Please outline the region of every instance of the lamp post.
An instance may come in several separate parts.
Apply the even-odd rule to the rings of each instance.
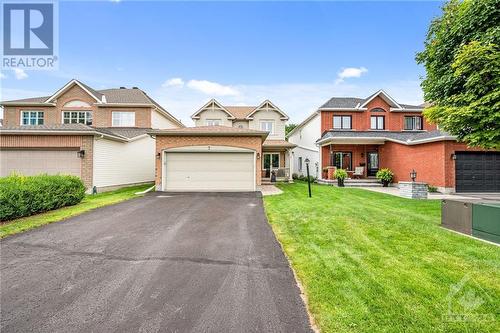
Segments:
[[[415,182],[417,176],[417,172],[413,169],[412,170],[410,173],[410,177],[412,180],[412,182]]]
[[[310,199],[311,197],[311,187],[310,180],[309,165],[310,161],[307,157],[305,160],[306,168],[307,177],[308,187],[308,195]]]

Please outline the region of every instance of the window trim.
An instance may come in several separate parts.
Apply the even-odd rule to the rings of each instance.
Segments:
[[[352,115],[333,115],[332,118],[332,129],[337,130],[352,130]],[[341,123],[340,122],[341,127],[340,128],[336,128],[335,125],[335,117],[340,117]],[[349,123],[350,123],[350,127],[348,128],[344,127],[344,118],[346,118],[348,117],[350,118]]]
[[[403,130],[406,131],[419,131],[423,130],[424,126],[423,121],[423,116],[409,116],[405,115],[404,117],[403,115]],[[412,120],[412,127],[411,129],[407,129],[406,126],[406,120],[407,118],[411,118]],[[416,128],[416,118],[419,118],[420,120],[420,128]]]
[[[222,122],[222,119],[206,119],[205,122],[206,126],[217,126],[221,126]],[[209,124],[209,122],[213,122],[216,121],[219,123],[217,125],[215,124]]]
[[[373,130],[385,130],[385,116],[383,115],[371,115],[370,118],[370,129]],[[380,128],[378,127],[379,123],[378,122],[378,118],[382,118],[382,128]],[[376,127],[374,129],[372,126],[372,119],[374,118],[376,119],[375,123]]]
[[[111,114],[112,121],[111,124],[112,127],[136,127],[136,116],[135,118],[136,112],[134,111],[112,111]],[[120,125],[115,124],[114,114],[133,114],[133,125],[126,125],[118,124]]]
[[[331,154],[330,158],[330,162],[331,166],[335,166],[336,168],[335,161],[335,154],[339,153],[344,154],[349,154],[350,158],[350,169],[344,169],[342,165],[341,168],[347,171],[353,171],[353,164],[352,166],[353,160],[353,156],[352,151],[332,151]],[[341,158],[341,162],[342,164],[342,159]]]
[[[45,111],[39,110],[20,110],[19,117],[20,115],[20,126],[31,126],[44,125],[45,121]],[[34,124],[30,124],[31,116],[31,112],[35,112],[37,113],[36,117],[37,121],[37,124],[33,125]],[[28,119],[28,124],[23,124],[23,115],[24,113],[28,113],[29,114]],[[41,119],[42,121],[42,123],[40,125],[39,120]],[[42,116],[41,118],[39,116],[41,112]]]
[[[75,122],[78,123],[83,124],[88,126],[92,126],[93,124],[93,112],[90,110],[62,110],[61,113],[61,123],[64,124],[72,124],[71,119],[71,113],[73,112],[77,112],[78,114],[83,113],[85,113],[84,122],[85,123]],[[65,123],[65,118],[64,113],[66,113],[66,112],[70,113],[70,118],[69,116],[70,121],[69,123]],[[87,123],[88,119],[88,114],[90,114],[90,120],[91,120],[90,124]],[[77,121],[79,119],[79,117],[77,117]]]
[[[274,135],[275,133],[275,120],[273,119],[261,119],[260,122],[260,130],[263,131],[267,131],[262,128],[262,125],[265,123],[270,123],[271,125],[271,131],[269,131],[269,135]]]

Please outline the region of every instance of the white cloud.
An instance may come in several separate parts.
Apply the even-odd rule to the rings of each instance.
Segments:
[[[166,80],[162,85],[162,87],[180,87],[184,86],[184,82],[182,78],[173,78]]]
[[[203,93],[207,95],[224,96],[237,96],[241,93],[238,90],[230,86],[226,86],[218,83],[205,80],[191,80],[187,83],[187,87],[192,88],[190,89],[196,90]]]
[[[343,68],[338,74],[336,82],[337,84],[342,82],[347,78],[357,78],[362,77],[360,76],[368,71],[365,67],[358,67],[360,68],[354,67],[346,67],[348,68]]]
[[[5,73],[0,72],[0,79],[6,79],[7,77],[7,75],[3,74]]]
[[[15,76],[17,80],[27,79],[28,75],[23,69],[15,68],[14,71]]]
[[[336,96],[355,96],[364,98],[379,90],[383,89],[399,102],[418,105],[423,99],[418,80],[385,82],[383,86],[369,84],[357,85],[344,83],[340,84],[332,82],[300,83],[292,83],[253,85],[241,84],[231,87],[239,93],[236,95],[218,96],[214,94],[210,94],[194,89],[166,89],[162,87],[150,92],[154,98],[171,113],[182,120],[184,124],[190,126],[194,125],[189,117],[212,97],[216,97],[223,105],[258,105],[266,99],[270,100],[290,116],[290,122],[297,123],[302,121],[330,98]]]

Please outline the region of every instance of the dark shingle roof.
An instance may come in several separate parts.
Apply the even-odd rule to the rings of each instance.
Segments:
[[[56,131],[60,130],[67,131],[86,131],[93,132],[95,128],[82,124],[55,124],[53,125],[39,125],[17,126],[10,126],[0,127],[0,131],[23,130],[28,131],[45,131],[45,130],[49,131],[53,130]]]
[[[129,139],[130,139],[146,134],[151,131],[151,129],[145,128],[96,128],[95,130],[104,134],[119,136]]]
[[[371,138],[390,139],[398,141],[411,143],[423,140],[441,137],[451,137],[448,133],[438,130],[432,130],[434,131],[402,132],[380,131],[329,131],[324,133],[322,137],[318,141],[330,138]]]
[[[364,100],[360,98],[350,97],[333,97],[320,107],[321,108],[355,108],[358,104],[363,102]]]

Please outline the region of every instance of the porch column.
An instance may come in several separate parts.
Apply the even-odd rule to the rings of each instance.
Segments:
[[[293,178],[292,176],[294,171],[293,154],[291,149],[287,149],[286,151],[288,155],[289,159],[289,177],[288,181],[292,183],[293,182]]]
[[[323,179],[323,173],[322,156],[322,145],[318,145],[319,151],[319,173],[318,177],[319,179]]]

